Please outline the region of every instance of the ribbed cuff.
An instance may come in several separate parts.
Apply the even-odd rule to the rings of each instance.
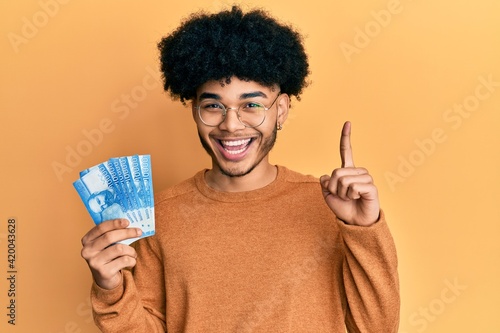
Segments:
[[[122,297],[125,289],[125,280],[124,273],[122,270],[122,279],[120,284],[114,288],[109,290],[102,288],[96,284],[95,280],[92,285],[91,292],[92,297],[96,298],[99,302],[108,305],[113,305],[119,301]]]

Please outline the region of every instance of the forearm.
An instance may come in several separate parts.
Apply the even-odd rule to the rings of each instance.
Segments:
[[[127,270],[123,270],[123,282],[117,287],[111,290],[106,290],[101,288],[94,283],[91,290],[91,297],[94,319],[96,324],[102,332],[165,332],[165,320],[164,315],[159,311],[144,305],[136,286],[131,272]]]
[[[370,227],[341,226],[345,249],[343,274],[347,304],[346,324],[349,332],[381,332],[386,333],[397,332],[399,323],[399,311],[400,307],[399,286],[397,267],[397,259],[395,245],[385,220],[383,213],[381,213],[381,219]]]

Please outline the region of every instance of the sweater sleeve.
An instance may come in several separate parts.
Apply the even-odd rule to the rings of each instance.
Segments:
[[[398,332],[400,303],[399,290],[399,281],[397,269],[397,259],[395,245],[382,211],[378,222],[368,227],[354,226],[345,224],[339,220],[338,221],[344,242],[345,252],[343,264],[343,275],[345,291],[347,301],[346,326],[349,333],[363,333],[367,332],[374,333],[394,333]]]
[[[137,263],[133,270],[122,270],[122,284],[111,290],[102,289],[94,282],[91,289],[91,299],[95,323],[102,332],[146,332],[150,333],[166,331],[165,318],[165,292],[163,274],[163,266],[160,259],[151,248],[151,237],[137,241],[134,245],[138,255]]]

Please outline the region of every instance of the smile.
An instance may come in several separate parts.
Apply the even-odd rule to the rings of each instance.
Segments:
[[[224,152],[232,156],[234,156],[239,155],[243,153],[248,149],[250,145],[253,140],[252,138],[247,138],[249,139],[231,140],[217,140]]]

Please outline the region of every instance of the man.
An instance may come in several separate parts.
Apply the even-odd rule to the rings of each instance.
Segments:
[[[107,221],[93,228],[83,238],[82,256],[87,260],[93,276],[92,301],[96,325],[105,332],[346,332],[397,332],[399,317],[399,297],[396,250],[380,207],[377,190],[367,170],[354,166],[350,141],[351,125],[347,121],[342,130],[340,145],[342,166],[319,180],[269,163],[268,155],[287,117],[292,96],[298,97],[305,86],[308,66],[300,35],[289,27],[280,24],[262,11],[243,12],[236,6],[231,10],[211,15],[202,13],[191,17],[159,43],[166,90],[184,103],[189,101],[202,145],[211,157],[212,167],[156,196],[156,235],[138,241],[131,247],[115,242],[141,234],[124,220]]]

